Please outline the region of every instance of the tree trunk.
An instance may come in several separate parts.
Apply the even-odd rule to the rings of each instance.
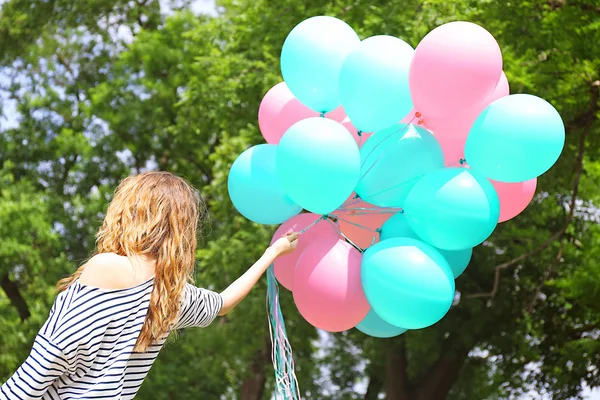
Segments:
[[[446,400],[459,375],[462,368],[467,358],[468,352],[443,354],[429,369],[417,383],[411,393],[410,400]]]
[[[399,337],[390,340],[390,344],[387,358],[385,379],[386,399],[389,400],[409,400],[408,391],[408,385],[407,364],[404,338]]]
[[[254,358],[250,363],[250,373],[242,383],[241,387],[239,400],[262,400],[266,381],[265,369],[270,363],[270,346],[271,348],[270,338],[267,338],[265,345],[257,352]]]
[[[0,286],[4,291],[11,303],[16,309],[18,313],[21,320],[24,321],[28,319],[31,315],[27,304],[25,300],[20,293],[18,285],[15,282],[11,281],[8,272],[0,274]]]
[[[379,400],[379,395],[383,388],[384,381],[381,375],[374,373],[369,377],[369,381],[366,393],[363,400]]]

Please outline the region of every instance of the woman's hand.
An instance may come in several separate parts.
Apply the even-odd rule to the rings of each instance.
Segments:
[[[298,241],[300,234],[298,233],[291,233],[279,239],[271,246],[274,250],[278,257],[279,256],[286,255],[292,253],[296,249]]]
[[[297,244],[300,233],[291,233],[277,240],[254,265],[250,267],[246,273],[245,273],[221,293],[223,300],[223,306],[219,315],[225,315],[235,308],[248,294],[258,281],[262,275],[278,256],[286,255],[292,252],[296,249]]]

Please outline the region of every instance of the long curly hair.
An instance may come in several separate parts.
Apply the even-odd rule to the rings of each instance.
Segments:
[[[196,190],[183,179],[166,172],[147,172],[125,178],[118,187],[111,202],[108,207],[104,221],[96,236],[97,242],[96,253],[114,253],[124,256],[149,256],[156,260],[153,288],[148,313],[134,348],[135,352],[143,352],[154,342],[169,334],[179,311],[181,297],[187,282],[192,282],[199,224],[204,217],[205,206]],[[58,282],[57,289],[63,291],[79,278],[85,267],[84,264],[72,275]]]

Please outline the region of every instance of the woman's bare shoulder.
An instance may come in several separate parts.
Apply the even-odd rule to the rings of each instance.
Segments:
[[[79,278],[79,282],[84,285],[105,289],[123,289],[131,286],[135,284],[135,280],[131,263],[127,257],[118,255],[114,253],[101,253],[94,256],[85,264],[83,272]]]

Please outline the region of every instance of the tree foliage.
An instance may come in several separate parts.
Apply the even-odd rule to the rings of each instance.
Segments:
[[[537,197],[527,211],[513,221],[501,225],[490,241],[476,249],[471,265],[456,283],[462,299],[442,321],[433,327],[388,340],[374,340],[354,331],[325,337],[328,346],[316,346],[319,336],[296,312],[289,292],[281,295],[302,391],[311,399],[376,399],[382,393],[390,399],[503,399],[534,390],[561,400],[581,396],[582,386],[599,387],[600,276],[598,215],[600,164],[600,4],[591,0],[535,0],[518,2],[465,0],[311,1],[221,0],[217,16],[196,15],[189,11],[190,2],[146,0],[34,1],[10,0],[3,3],[0,18],[1,89],[5,117],[0,138],[0,375],[6,379],[25,357],[36,332],[47,316],[55,281],[72,270],[93,251],[93,235],[116,183],[131,172],[163,168],[185,177],[202,191],[211,215],[198,256],[197,284],[222,290],[262,253],[274,229],[252,224],[236,213],[227,196],[227,171],[240,152],[261,141],[256,115],[262,95],[280,80],[279,53],[285,37],[295,24],[313,15],[326,14],[345,19],[363,38],[377,34],[396,35],[414,45],[434,26],[457,19],[478,22],[492,32],[501,45],[512,93],[533,93],[554,103],[567,125],[567,144],[559,163],[539,180]],[[237,310],[208,329],[186,331],[167,345],[140,392],[139,398],[269,399],[273,386],[264,303],[264,287],[262,283]]]

